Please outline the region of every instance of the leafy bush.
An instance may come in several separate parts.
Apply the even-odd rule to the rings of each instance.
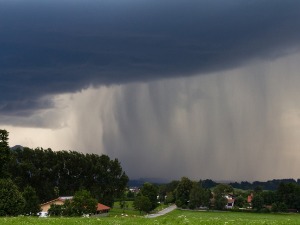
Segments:
[[[139,211],[141,212],[139,213],[143,212],[147,212],[146,213],[150,212],[152,208],[152,204],[149,198],[145,196],[141,195],[139,196],[137,196],[133,204],[134,208]]]
[[[51,204],[49,209],[48,211],[49,215],[54,216],[61,216],[63,213],[63,207],[65,206],[61,205]]]
[[[19,215],[23,213],[24,205],[25,201],[18,189],[16,185],[9,179],[1,179],[0,182],[0,216],[15,216]]]
[[[97,205],[97,201],[91,196],[90,192],[89,192],[85,190],[81,190],[81,191],[76,192],[72,200],[67,199],[64,203],[64,205],[57,205],[53,204],[50,206],[49,213],[50,215],[59,216],[63,215],[64,216],[81,216],[85,214],[87,214],[96,213]]]
[[[41,210],[40,207],[38,198],[35,191],[31,186],[27,186],[24,190],[23,195],[23,197],[25,201],[24,209],[24,213],[28,215],[35,215]]]

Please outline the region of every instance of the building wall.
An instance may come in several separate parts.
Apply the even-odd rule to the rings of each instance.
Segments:
[[[41,205],[42,212],[48,212],[49,208],[50,208],[51,204],[62,205],[64,204],[64,202],[60,200],[55,200],[48,203],[44,203],[46,204]]]

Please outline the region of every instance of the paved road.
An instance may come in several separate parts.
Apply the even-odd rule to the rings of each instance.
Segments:
[[[176,205],[172,205],[154,214],[149,214],[144,217],[148,218],[153,218],[164,215],[176,209],[177,207]]]

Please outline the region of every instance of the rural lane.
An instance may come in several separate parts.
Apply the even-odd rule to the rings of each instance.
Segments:
[[[172,205],[154,214],[149,214],[144,217],[148,218],[153,218],[164,215],[176,209],[177,207],[176,205]]]

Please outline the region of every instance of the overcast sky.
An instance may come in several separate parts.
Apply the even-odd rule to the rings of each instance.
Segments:
[[[106,154],[121,161],[122,166],[130,178],[149,177],[177,179],[184,175],[194,179],[239,180],[264,180],[276,178],[299,178],[300,160],[300,13],[300,1],[288,0],[163,0],[43,0],[0,0],[0,128],[10,131],[10,146],[18,144],[34,148],[41,147],[56,150],[74,150],[86,153]]]

